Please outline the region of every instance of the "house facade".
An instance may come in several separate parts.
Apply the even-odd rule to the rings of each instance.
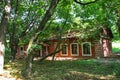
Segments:
[[[55,58],[56,59],[82,59],[94,58],[101,57],[110,57],[110,56],[112,52],[112,46],[111,44],[112,42],[110,38],[102,37],[98,40],[97,38],[97,40],[93,39],[82,40],[75,36],[76,34],[75,32],[73,36],[73,34],[70,34],[66,36],[61,38],[61,40],[57,39],[50,39],[44,42],[42,46],[41,44],[42,48],[43,49],[41,49],[37,51],[36,51],[39,57],[43,57],[56,51],[58,51],[58,53],[56,53]],[[27,46],[22,46],[18,48],[17,56],[21,57],[19,56],[22,56],[20,55],[25,56],[25,52],[27,48]]]
[[[80,41],[76,38],[68,38],[62,43],[60,45],[58,40],[51,40],[49,41],[51,44],[44,46],[45,51],[44,49],[43,54],[45,53],[46,55],[50,53],[53,53],[55,51],[61,50],[57,53],[56,54],[55,58],[58,59],[71,59],[86,58],[95,58],[95,49],[94,42],[92,42],[92,40],[80,42],[82,41]],[[57,45],[58,47],[56,50]]]

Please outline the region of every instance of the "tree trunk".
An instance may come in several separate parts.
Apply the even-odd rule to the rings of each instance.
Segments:
[[[29,43],[28,46],[27,51],[27,55],[25,68],[25,72],[24,75],[25,73],[24,77],[26,78],[30,78],[32,71],[31,73],[32,67],[33,55],[31,49],[31,48],[34,38],[32,38]]]
[[[11,6],[10,4],[12,4],[10,2],[12,1],[10,0],[4,0],[6,5],[5,6],[5,7],[1,21],[0,26],[0,74],[4,73],[3,72],[4,59],[5,49],[5,32],[8,25],[9,16],[10,12]]]
[[[26,74],[26,77],[29,77],[31,75],[32,61],[31,63],[32,59],[32,55],[33,54],[29,53],[30,48],[31,50],[31,45],[34,44],[32,43],[36,41],[40,33],[40,31],[42,31],[45,27],[46,24],[53,14],[54,10],[55,9],[57,5],[60,0],[52,0],[51,4],[50,5],[43,18],[42,21],[41,21],[39,26],[37,30],[36,31],[35,35],[30,39],[29,44],[27,50],[28,53],[26,54],[28,54],[26,62],[27,66],[26,64],[26,72],[25,70]]]
[[[26,63],[25,74],[25,78],[30,78],[32,71],[32,67],[33,55],[31,52],[29,55],[28,53],[28,57],[26,59]]]
[[[0,25],[0,74],[4,73],[3,72],[4,59],[5,46],[5,42],[4,41],[5,37],[4,28],[3,29]]]
[[[14,61],[15,60],[18,47],[18,45],[11,45],[10,49],[11,47],[11,60]]]
[[[14,38],[14,40],[12,39],[10,39],[10,43],[11,55],[11,60],[14,61],[15,59],[18,47],[18,42],[20,41]]]
[[[52,61],[56,60],[55,59],[55,55],[57,54],[54,54],[52,58]]]

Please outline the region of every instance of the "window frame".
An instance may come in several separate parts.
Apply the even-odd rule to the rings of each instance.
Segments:
[[[92,51],[91,42],[90,42],[86,42],[82,43],[82,56],[92,56]],[[84,54],[83,44],[84,45],[85,44],[88,43],[90,46],[90,54]]]
[[[48,53],[48,46],[44,46],[45,50],[45,55],[48,55],[49,51]],[[42,49],[42,51],[43,51],[43,50]]]
[[[72,43],[71,42],[70,47],[71,56],[79,56],[79,48],[78,43]],[[77,54],[73,54],[72,51],[72,45],[75,44],[77,45]]]
[[[62,44],[60,45],[61,49],[62,49],[62,45],[66,45],[66,52],[67,54],[62,54],[62,50],[61,51],[61,56],[68,56],[68,48],[68,44]]]

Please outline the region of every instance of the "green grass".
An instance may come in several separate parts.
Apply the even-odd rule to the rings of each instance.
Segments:
[[[112,49],[113,53],[120,53],[120,41],[113,41],[112,44]]]
[[[89,80],[87,79],[94,80],[101,80],[99,79],[106,78],[103,80],[117,80],[116,77],[118,75],[120,75],[120,68],[119,70],[120,63],[102,63],[97,61],[97,63],[95,60],[91,59],[89,60],[82,60],[66,61],[46,61],[40,62],[38,61],[34,61],[33,66],[33,72],[31,78],[31,80]],[[22,72],[24,71],[20,71],[24,69],[25,60],[17,60],[14,62],[10,62],[6,63],[5,68],[7,70],[11,71],[11,75],[22,80],[27,80],[22,77]]]

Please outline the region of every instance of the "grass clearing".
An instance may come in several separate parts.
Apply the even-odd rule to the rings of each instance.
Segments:
[[[88,60],[81,60],[65,61],[48,61],[46,60],[42,62],[36,61],[33,62],[33,73],[31,77],[31,80],[89,80],[87,79],[94,80],[103,80],[101,79],[108,80],[120,80],[120,79],[116,77],[119,75],[120,75],[120,68],[119,70],[120,63],[114,63],[116,62],[110,63],[103,63],[93,60],[95,59],[92,59]],[[12,76],[13,76],[18,80],[27,80],[23,78],[22,75],[25,63],[25,60],[21,59],[20,60],[16,60],[16,61],[11,63],[11,62],[6,63],[5,66],[5,70],[9,70],[10,71]]]

